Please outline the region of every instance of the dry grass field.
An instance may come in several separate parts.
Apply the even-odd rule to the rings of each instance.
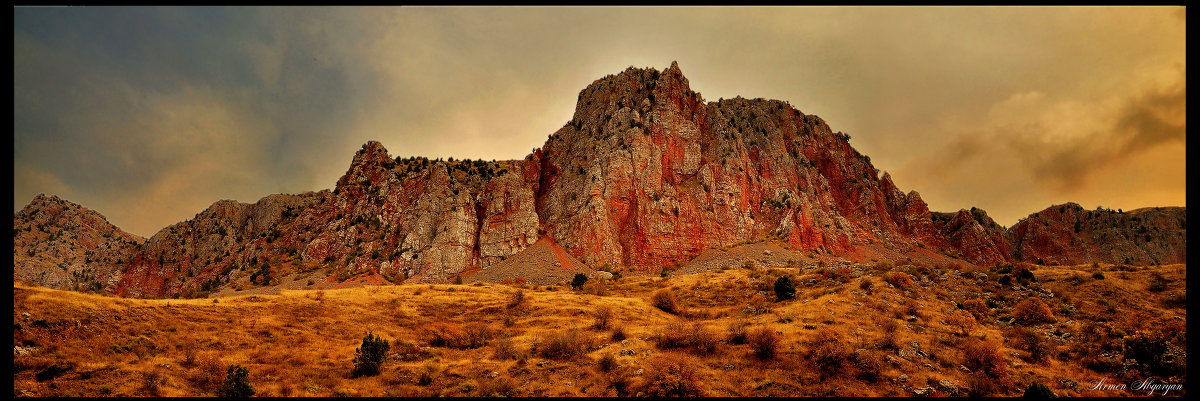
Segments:
[[[244,366],[257,396],[633,396],[640,395],[794,396],[1020,395],[1031,382],[1043,383],[1060,396],[1146,396],[1146,391],[1091,389],[1098,379],[1113,383],[1155,377],[1162,382],[1182,383],[1186,357],[1186,266],[1046,266],[956,269],[952,267],[900,266],[744,266],[735,262],[730,268],[664,277],[628,276],[600,285],[594,280],[578,291],[568,286],[522,286],[484,283],[391,285],[322,290],[284,290],[278,294],[179,300],[124,299],[14,284],[14,396],[212,396],[218,393],[230,364]],[[369,331],[391,342],[379,375],[353,377],[355,352]],[[795,299],[776,300],[775,281],[786,274],[795,285]]]

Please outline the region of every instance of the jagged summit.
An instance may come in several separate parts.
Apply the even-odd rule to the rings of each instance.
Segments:
[[[1182,261],[1185,255],[1185,209],[1167,209],[1121,214],[1083,211],[1078,205],[1039,212],[1008,230],[977,209],[948,213],[931,212],[916,191],[904,192],[848,143],[849,135],[832,130],[824,120],[777,100],[734,98],[708,103],[692,89],[676,62],[666,69],[632,68],[597,80],[581,91],[573,117],[523,160],[497,161],[391,157],[381,143],[371,140],[356,152],[332,191],[271,195],[249,204],[226,200],[216,202],[194,218],[163,229],[146,241],[113,241],[105,266],[86,258],[59,273],[46,273],[61,262],[53,252],[83,254],[97,246],[92,242],[65,243],[54,249],[43,247],[47,235],[79,234],[85,225],[64,222],[32,210],[61,208],[54,197],[40,196],[14,217],[16,278],[59,287],[73,285],[68,273],[90,268],[101,273],[102,289],[126,296],[188,296],[283,285],[323,288],[350,282],[444,282],[456,276],[499,277],[568,261],[574,272],[606,267],[650,271],[686,264],[702,252],[768,240],[808,255],[832,255],[851,260],[909,260],[934,264],[1027,261],[1144,263]],[[519,255],[541,240],[540,253]],[[529,267],[517,261],[542,261],[548,265]],[[562,274],[543,274],[547,281]],[[32,224],[34,215],[47,220]]]

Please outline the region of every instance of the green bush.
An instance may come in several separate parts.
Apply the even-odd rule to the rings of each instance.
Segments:
[[[370,333],[363,338],[362,345],[356,350],[354,361],[355,365],[351,375],[355,377],[366,376],[374,376],[380,374],[380,367],[390,347],[389,343],[381,338]]]
[[[572,289],[579,289],[588,281],[588,277],[583,273],[576,273],[573,278],[571,285]]]
[[[239,365],[230,365],[227,370],[227,376],[219,391],[219,396],[223,398],[247,398],[254,395],[255,391],[250,383],[248,377],[249,372],[248,369]]]
[[[781,276],[774,282],[774,290],[778,300],[782,301],[783,300],[794,299],[796,292],[795,284],[790,280],[790,276],[784,275],[786,276]]]

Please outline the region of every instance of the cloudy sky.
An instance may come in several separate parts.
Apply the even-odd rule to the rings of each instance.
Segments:
[[[1181,8],[446,8],[19,8],[14,9],[14,211],[40,193],[54,194],[98,211],[124,230],[143,236],[195,215],[220,198],[252,203],[265,195],[332,188],[357,149],[368,140],[380,140],[394,156],[520,159],[571,118],[578,92],[594,80],[632,66],[663,69],[676,59],[693,88],[709,100],[739,96],[781,99],[851,135],[851,143],[905,190],[916,189],[935,211],[981,207],[1005,226],[1047,206],[1074,200],[1089,209],[1185,205],[1185,10]]]

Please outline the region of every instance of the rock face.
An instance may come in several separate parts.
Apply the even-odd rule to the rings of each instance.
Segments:
[[[220,200],[190,220],[167,227],[144,242],[109,225],[97,214],[53,198],[40,197],[14,217],[14,278],[66,289],[90,281],[71,278],[86,271],[107,290],[121,295],[145,297],[202,295],[217,288],[276,284],[289,275],[335,284],[365,276],[438,283],[456,277],[543,277],[552,281],[569,272],[621,266],[652,270],[687,261],[706,249],[765,239],[780,241],[795,249],[854,257],[867,247],[884,247],[894,254],[914,252],[917,247],[980,264],[1039,260],[1078,263],[1093,261],[1140,263],[1184,261],[1184,208],[1164,208],[1119,214],[1048,208],[1006,231],[979,209],[933,214],[915,191],[903,192],[848,143],[850,137],[778,100],[735,98],[706,103],[691,87],[675,62],[666,71],[632,68],[596,81],[580,92],[574,117],[524,160],[494,161],[391,157],[380,142],[368,142],[355,155],[334,189],[295,195],[271,195],[251,204]],[[526,264],[547,259],[546,274],[534,274]],[[59,231],[71,234],[70,241],[47,237]],[[97,240],[90,230],[113,237]]]
[[[111,290],[115,285],[130,256],[144,240],[140,237],[123,231],[114,226],[98,213],[54,196],[39,195],[14,216],[13,253],[14,279],[42,284],[49,287],[93,291]]]
[[[1103,263],[1150,264],[1186,263],[1186,209],[1182,207],[1166,207],[1144,208],[1126,212],[1104,209],[1086,210],[1074,202],[1050,207],[1027,217],[1013,226],[1015,259],[1042,264],[1073,264],[1099,262]]]
[[[958,251],[963,258],[974,263],[988,265],[1010,261],[1013,259],[1012,243],[1014,243],[1012,234],[1003,227],[993,221],[983,210],[972,207],[970,210],[961,210],[956,213],[933,213],[933,221],[935,226],[945,237],[951,249]]]

